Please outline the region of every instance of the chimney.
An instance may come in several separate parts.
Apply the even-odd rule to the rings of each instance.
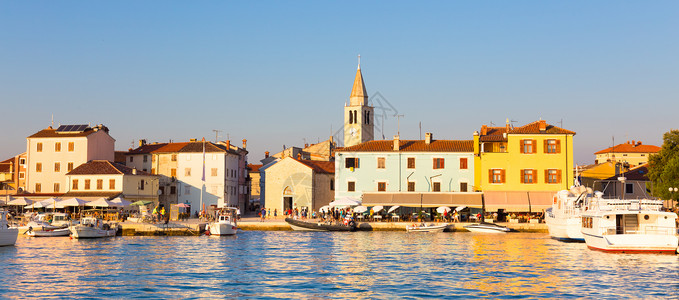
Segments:
[[[483,125],[482,124],[481,131],[480,135],[483,136],[487,135],[488,128],[487,125]]]
[[[634,140],[632,140],[632,143],[633,147],[636,147],[636,141]]]
[[[300,160],[301,160],[301,153],[297,153],[297,159]]]
[[[642,141],[637,141],[637,145],[639,146],[642,145]]]
[[[247,139],[243,139],[242,142],[242,148],[245,149],[247,148]]]
[[[400,149],[400,139],[399,135],[394,135],[393,146],[393,150],[395,151],[399,151]]]
[[[132,174],[135,175],[137,174],[137,170],[136,167],[132,169]]]
[[[630,144],[630,141],[628,140],[627,139],[626,144]]]
[[[429,143],[430,145],[433,139],[433,134],[429,132],[425,133],[425,144],[429,145]]]
[[[226,140],[226,149],[228,150],[232,149],[231,148],[230,140]]]
[[[139,147],[141,147],[145,145],[146,145],[146,140],[144,139],[140,139],[139,142]]]
[[[271,152],[267,151],[265,153],[265,158],[268,158],[270,153]]]
[[[305,143],[305,147],[303,148],[308,148],[309,146],[309,144],[307,143]]]
[[[506,120],[506,131],[509,132],[511,128],[510,127],[510,121],[508,117]]]
[[[539,120],[539,130],[542,134],[543,133],[546,131],[546,121],[544,120]]]

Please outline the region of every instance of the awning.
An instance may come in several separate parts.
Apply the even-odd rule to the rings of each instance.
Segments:
[[[486,211],[496,211],[500,209],[503,209],[508,212],[540,212],[552,206],[553,195],[558,191],[486,191],[484,193],[485,207]]]
[[[405,207],[437,207],[444,206],[455,207],[459,206],[478,207],[482,207],[482,193],[478,192],[460,192],[452,193],[438,192],[422,193],[412,192],[392,193],[378,192],[376,193],[364,193],[362,197],[363,200],[362,205],[367,206],[377,206],[375,205],[390,206],[399,205]]]

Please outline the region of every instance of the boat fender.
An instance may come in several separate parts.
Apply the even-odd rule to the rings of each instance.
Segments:
[[[33,230],[32,226],[29,226],[27,231],[24,232],[24,235],[33,231]]]
[[[356,223],[352,220],[348,222],[349,227],[354,228],[356,227]]]
[[[557,202],[557,196],[554,196],[553,199],[553,204],[556,204]]]

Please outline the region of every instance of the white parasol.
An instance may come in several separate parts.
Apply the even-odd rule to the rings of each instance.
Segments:
[[[444,212],[448,212],[452,209],[450,207],[442,206],[440,208],[439,206],[436,210],[438,213],[443,214]]]
[[[87,203],[86,206],[97,207],[118,207],[119,205],[110,201],[109,201],[105,198],[99,198],[99,199]]]
[[[126,207],[131,205],[133,203],[129,201],[128,201],[121,197],[118,197],[110,201],[111,202],[118,205],[120,207]]]
[[[20,197],[7,202],[7,206],[8,205],[25,206],[34,203],[34,201],[24,197]]]
[[[388,213],[392,213],[393,212],[397,209],[401,207],[398,205],[394,205],[396,206],[392,206],[388,211]]]
[[[455,209],[457,212],[458,212],[466,208],[466,206],[460,206]]]
[[[345,197],[338,199],[330,203],[329,206],[333,207],[334,206],[357,206],[361,204],[359,200],[352,197]]]
[[[363,206],[358,206],[354,208],[353,211],[357,213],[363,213],[367,211],[368,209],[367,207]]]
[[[374,213],[376,213],[384,209],[384,207],[380,205],[376,206],[375,206],[372,208]]]
[[[63,206],[68,207],[84,206],[87,202],[87,201],[82,199],[76,198],[69,198],[71,199],[67,199],[61,202]]]
[[[327,204],[326,206],[322,206],[319,210],[321,212],[325,212],[329,211],[330,208]]]

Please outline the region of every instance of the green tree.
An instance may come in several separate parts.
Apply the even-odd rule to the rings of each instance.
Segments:
[[[653,196],[663,199],[669,199],[671,198],[676,200],[679,195],[676,193],[670,193],[668,189],[671,187],[679,187],[679,130],[671,130],[663,135],[664,142],[661,149],[658,154],[652,155],[649,159],[649,169],[648,176],[653,184]]]

